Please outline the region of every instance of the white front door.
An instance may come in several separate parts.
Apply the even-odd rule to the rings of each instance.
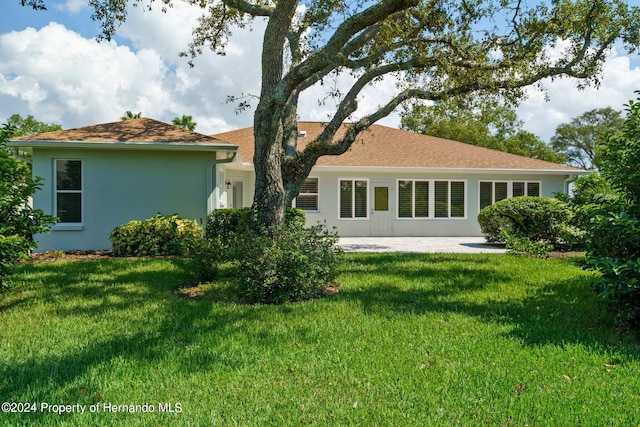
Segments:
[[[232,196],[232,206],[230,207],[236,208],[243,207],[243,181],[233,181],[231,186]]]
[[[387,182],[371,182],[371,189],[372,192],[371,197],[372,202],[371,207],[371,236],[390,236],[392,233],[393,211],[392,194],[392,185]]]

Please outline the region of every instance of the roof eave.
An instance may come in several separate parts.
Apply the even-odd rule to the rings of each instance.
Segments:
[[[400,172],[405,173],[410,172],[447,173],[484,174],[533,174],[556,175],[576,175],[589,174],[590,171],[583,170],[561,169],[525,169],[521,168],[517,169],[509,168],[465,168],[443,167],[433,168],[435,167],[397,167],[375,166],[319,166],[315,165],[313,169],[317,171],[343,171],[366,172]]]
[[[8,147],[25,148],[88,149],[138,150],[173,151],[221,151],[236,152],[239,146],[227,143],[201,143],[179,142],[141,142],[119,141],[96,141],[92,142],[84,141],[50,141],[12,140],[7,143]]]

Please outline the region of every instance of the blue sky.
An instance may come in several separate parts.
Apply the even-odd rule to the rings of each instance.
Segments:
[[[96,43],[95,37],[99,32],[98,25],[90,19],[91,11],[86,5],[88,0],[47,0],[48,11],[36,11],[20,5],[20,0],[2,0],[0,23],[0,123],[12,114],[33,115],[39,120],[61,124],[65,129],[117,120],[127,110],[141,112],[145,116],[169,122],[175,117],[184,114],[192,115],[198,124],[196,131],[209,134],[252,125],[252,111],[235,114],[233,106],[225,103],[227,95],[259,94],[259,71],[256,65],[260,52],[261,23],[256,24],[253,32],[239,31],[232,38],[224,58],[208,52],[196,59],[196,68],[189,68],[186,58],[179,58],[178,53],[186,48],[191,37],[191,29],[200,13],[199,9],[177,0],[168,15],[155,10],[144,14],[141,6],[130,12],[128,19],[111,42]],[[628,56],[621,51],[614,51],[609,58],[599,92],[590,88],[580,92],[575,87],[575,82],[565,79],[545,83],[551,101],[546,101],[543,93],[533,90],[518,111],[527,129],[548,141],[557,126],[590,109],[610,106],[619,110],[630,99],[635,98],[634,91],[640,89],[640,55]],[[318,104],[317,100],[324,97],[325,88],[314,88],[301,101],[299,111],[302,120],[326,120],[334,106]],[[378,84],[364,95],[363,105],[380,105],[395,91],[394,82],[389,81]],[[399,114],[394,114],[381,123],[391,126],[399,126]]]

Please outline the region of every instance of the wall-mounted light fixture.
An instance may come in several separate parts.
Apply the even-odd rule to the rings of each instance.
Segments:
[[[225,182],[225,185],[226,189],[230,189],[232,185],[231,181],[227,179]]]

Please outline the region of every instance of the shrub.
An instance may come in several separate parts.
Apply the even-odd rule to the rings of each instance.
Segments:
[[[245,249],[238,271],[241,296],[251,303],[261,303],[274,304],[304,300],[321,296],[327,286],[333,282],[337,276],[337,265],[340,259],[341,250],[337,245],[338,235],[328,231],[325,225],[304,228],[294,221],[272,228],[266,235],[259,235],[249,231],[244,234],[242,238],[246,242]]]
[[[563,236],[567,235],[568,228],[572,213],[565,203],[559,200],[543,197],[522,196],[502,200],[481,210],[478,216],[478,221],[487,241],[492,243],[499,242],[504,242],[503,232],[517,238],[526,238],[533,242],[546,242],[555,246],[563,243]]]
[[[640,323],[640,221],[635,216],[624,213],[598,216],[593,220],[592,233],[586,258],[586,264],[589,268],[601,271],[601,280],[592,286],[600,296],[614,302],[619,313],[618,320],[627,325],[636,325]]]
[[[618,320],[628,326],[635,327],[640,326],[640,172],[639,166],[640,162],[640,97],[635,101],[630,101],[627,110],[627,118],[620,133],[604,135],[602,142],[601,171],[604,178],[620,197],[616,202],[602,206],[591,219],[589,231],[591,235],[588,243],[586,261],[587,267],[598,270],[601,274],[601,281],[593,286],[599,295],[613,302],[618,312]]]
[[[29,241],[18,235],[8,235],[0,234],[0,290],[9,286],[8,285],[7,277],[12,274],[16,264],[25,258],[27,253],[31,249],[31,245]]]
[[[188,255],[194,265],[196,278],[198,282],[209,282],[217,279],[220,265],[224,260],[224,253],[223,246],[220,239],[208,239],[201,237],[196,239],[191,240],[188,250]]]
[[[566,203],[573,213],[573,217],[571,221],[570,236],[566,239],[573,241],[575,245],[583,248],[587,245],[592,236],[591,230],[592,224],[592,219],[599,215],[624,210],[624,201],[620,195],[602,175],[596,172],[578,177],[574,183],[573,191],[571,196],[559,193],[555,196]]]
[[[505,232],[503,232],[503,238],[505,242],[505,246],[510,254],[542,258],[547,258],[549,254],[554,248],[551,244],[544,242],[535,242],[525,237],[524,238],[512,236]]]
[[[219,242],[219,249],[223,251],[227,260],[232,260],[242,256],[245,244],[242,240],[250,228],[252,211],[249,207],[222,209],[213,211],[208,217],[205,229],[205,236],[207,240],[215,240]],[[300,228],[304,227],[306,220],[305,214],[301,209],[291,208],[287,208],[285,216],[285,223],[293,225]],[[243,237],[238,241],[239,235]]]
[[[202,238],[202,228],[194,221],[181,218],[177,215],[166,215],[159,214],[144,221],[133,220],[124,225],[114,228],[109,237],[112,244],[114,256],[154,256],[185,255],[189,248],[193,246],[192,242]]]
[[[8,277],[17,263],[27,256],[28,252],[38,247],[33,238],[33,234],[47,232],[51,224],[55,223],[56,217],[47,215],[41,210],[31,208],[29,200],[40,187],[41,177],[32,178],[31,169],[28,164],[10,155],[5,146],[7,139],[13,135],[14,130],[5,124],[0,130],[0,288],[6,287]]]

